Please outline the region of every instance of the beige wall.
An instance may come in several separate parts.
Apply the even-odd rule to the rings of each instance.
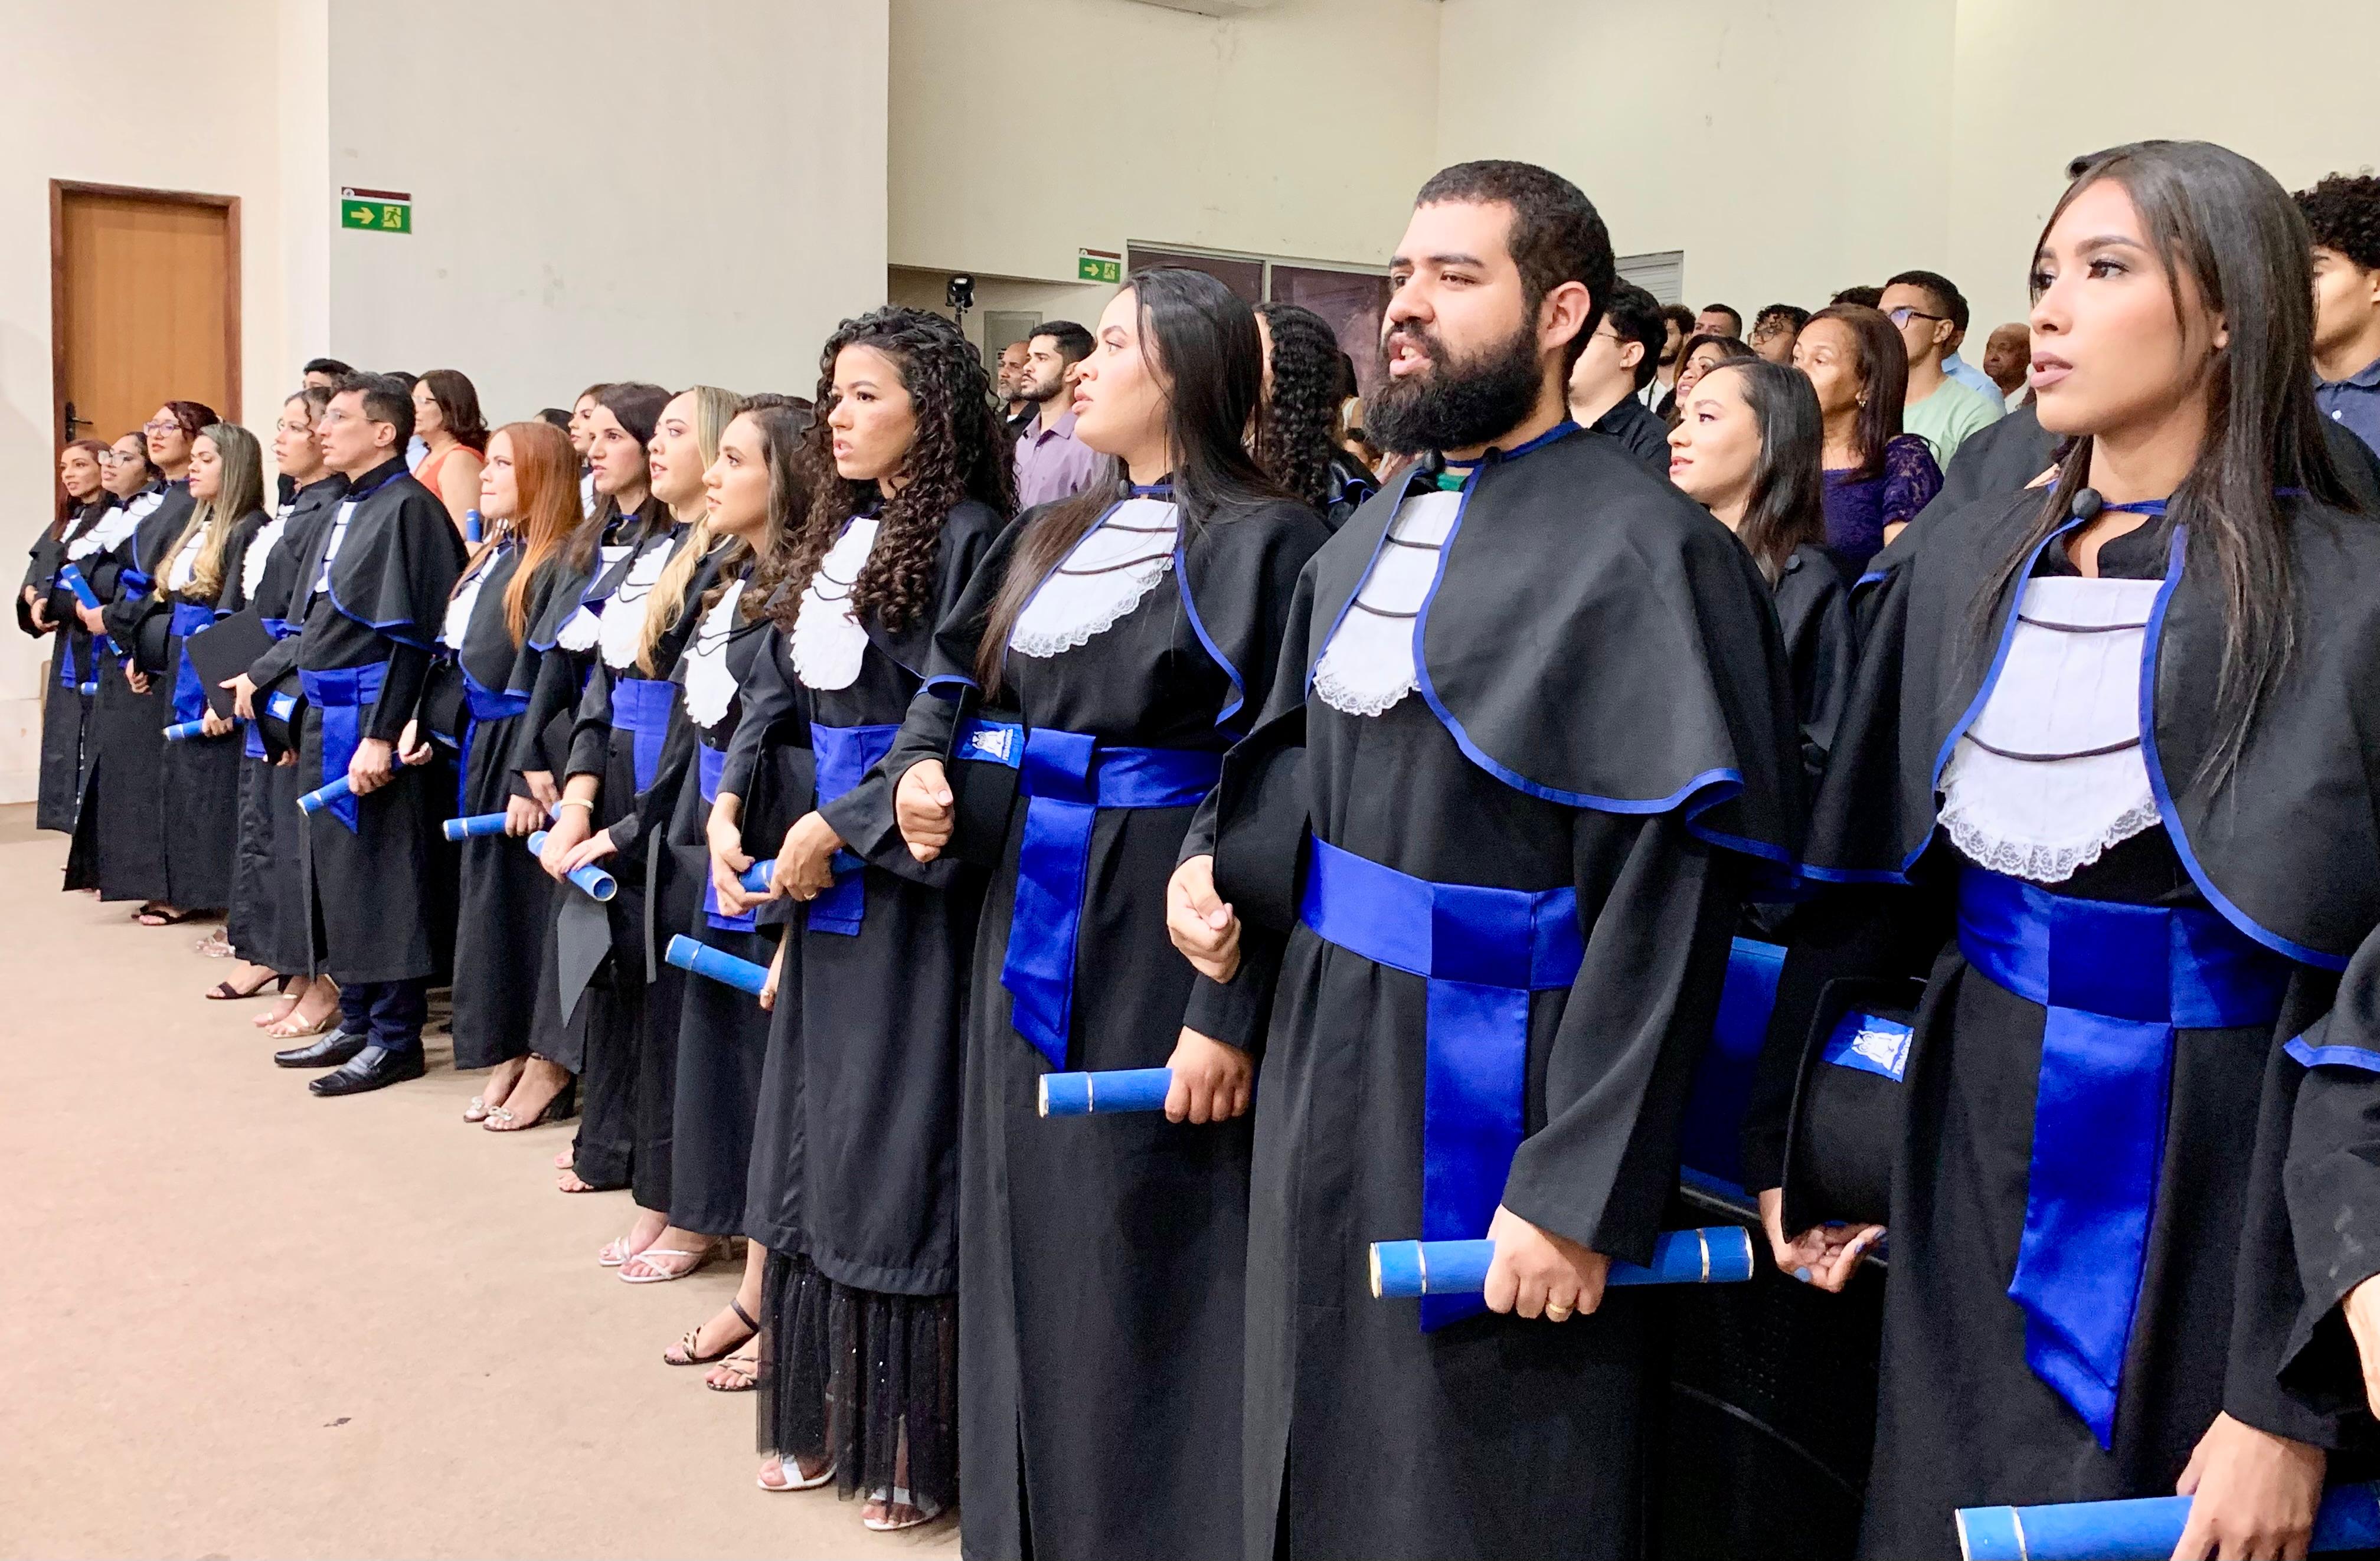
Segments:
[[[252,425],[263,420],[288,350],[285,343],[278,23],[281,0],[224,0],[202,10],[164,0],[116,0],[102,11],[73,7],[16,8],[0,57],[0,491],[8,517],[5,557],[13,561],[49,511],[54,447],[48,183],[52,178],[234,195],[241,198],[244,406],[220,409]],[[27,639],[11,629],[0,637],[0,802],[32,795],[42,665],[50,642]],[[4,577],[13,590],[22,565],[8,562]]]
[[[1071,282],[1079,248],[1121,250],[1129,241],[1183,244],[1323,260],[1378,262],[1389,252],[1414,189],[1434,166],[1439,14],[1437,0],[1284,0],[1277,8],[1226,21],[1120,0],[892,0],[890,260],[897,266]]]
[[[462,369],[472,376],[492,420],[566,404],[587,381],[625,379],[808,393],[820,340],[840,318],[881,300],[885,281],[886,0],[718,0],[658,9],[644,0],[579,0],[565,20],[544,5],[409,0],[401,27],[382,6],[342,3],[334,9],[329,48],[343,88],[331,105],[331,183],[411,192],[416,230],[409,236],[346,231],[330,234],[330,340],[338,355],[363,365]],[[490,61],[536,62],[536,68],[493,72]]]

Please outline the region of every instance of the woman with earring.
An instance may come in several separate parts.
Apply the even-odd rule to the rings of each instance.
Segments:
[[[725,907],[794,903],[782,947],[744,1228],[769,1252],[760,1314],[767,1379],[760,1407],[761,1487],[776,1492],[824,1486],[864,1498],[863,1525],[884,1531],[928,1522],[957,1499],[956,1314],[962,1019],[983,875],[953,863],[920,865],[892,826],[890,780],[876,768],[919,688],[933,634],[989,550],[1012,504],[1013,463],[981,360],[953,325],[932,314],[893,307],[843,322],[821,353],[820,420],[810,430],[804,464],[820,478],[793,540],[766,580],[776,626],[746,684],[746,710],[710,818],[712,891]],[[773,758],[806,759],[807,784],[765,817]],[[736,879],[754,853],[774,856],[777,869],[764,895],[744,894]]]
[[[517,729],[528,704],[523,649],[535,585],[580,525],[575,456],[563,431],[540,421],[507,424],[488,439],[475,504],[487,532],[455,585],[441,633],[437,697],[427,702],[456,729],[443,733],[458,753],[457,816],[506,815],[504,832],[460,841],[459,925],[471,935],[457,938],[450,1025],[456,1069],[493,1071],[464,1113],[466,1122],[480,1123],[498,1114],[530,1126],[561,1096],[569,1077],[556,1063],[529,1056],[539,967],[553,887],[519,841],[545,823],[544,814],[518,781],[513,765]],[[507,1106],[516,1089],[527,1089],[519,1113]]]
[[[1172,951],[1164,923],[1168,883],[1196,806],[1216,781],[1222,754],[1270,684],[1298,572],[1329,534],[1314,512],[1277,490],[1243,446],[1262,383],[1262,347],[1250,308],[1205,273],[1161,268],[1137,274],[1109,306],[1075,385],[1076,436],[1109,458],[1102,479],[1010,526],[938,632],[927,680],[884,766],[912,855],[993,861],[969,992],[961,1187],[961,1435],[967,1550],[982,1556],[1223,1555],[1238,1549],[1244,1277],[1253,1042],[1268,984],[1253,966],[1226,986],[1196,975]],[[1049,1071],[1164,1066],[1173,1070],[1166,1112],[1066,1125],[1039,1119],[1036,1090]],[[1018,790],[1000,826],[960,833],[1009,782]]]
[[[684,974],[661,962],[649,935],[649,895],[668,886],[653,879],[648,837],[660,828],[665,761],[686,759],[682,745],[674,756],[668,740],[678,693],[672,677],[698,623],[691,606],[710,585],[712,561],[703,478],[736,403],[729,392],[699,385],[669,398],[655,417],[644,457],[650,492],[668,516],[635,544],[599,623],[596,656],[574,721],[562,798],[541,860],[557,882],[581,865],[601,862],[621,886],[606,909],[613,930],[608,983],[587,992],[587,1063],[581,1077],[590,1100],[618,1098],[624,1103],[609,1141],[640,1212],[630,1230],[603,1247],[598,1260],[638,1284],[682,1277],[723,1252],[726,1241],[668,1227],[676,1028],[650,1024],[652,1011],[676,1012]],[[593,1123],[581,1123],[582,1148]]]
[[[428,452],[412,474],[444,503],[459,533],[480,497],[480,475],[489,437],[474,386],[468,377],[454,369],[433,369],[421,376],[412,387],[417,438],[422,440]]]
[[[1860,576],[1870,558],[1939,492],[1943,476],[1924,439],[1900,428],[1908,369],[1905,343],[1889,320],[1873,309],[1840,303],[1817,311],[1796,339],[1791,362],[1809,378],[1819,400],[1824,428],[1826,545],[1848,584]]]
[[[2312,401],[2310,241],[2286,191],[2255,163],[2208,143],[2145,141],[2078,159],[2033,258],[2033,386],[2043,428],[2073,442],[2051,485],[1953,511],[1888,581],[1813,821],[1809,871],[1825,878],[1945,880],[1956,889],[1958,938],[1937,963],[1907,1048],[1891,1185],[1878,1421],[1862,1548],[1878,1557],[1950,1553],[1955,1508],[2185,1494],[2194,1497],[2176,1557],[2303,1555],[2327,1458],[2353,1431],[2316,1341],[2356,1265],[2362,1233],[2338,1215],[2371,1187],[2350,1145],[2319,1189],[2283,1173],[2288,1158],[2325,1149],[2328,1100],[2371,1101],[2373,929],[2380,924],[2379,760],[2366,734],[2380,673],[2380,538],[2346,502]],[[1887,1227],[1841,1225],[1768,1189],[1760,1197],[1779,1265],[1826,1289],[1839,1289]]]
[[[42,531],[32,549],[18,607],[18,626],[30,636],[55,635],[52,672],[44,697],[35,827],[71,834],[82,787],[89,710],[97,687],[90,635],[72,613],[76,598],[58,579],[75,544],[93,537],[117,502],[103,483],[103,473],[109,448],[103,442],[85,439],[70,442],[59,456],[59,485],[64,495],[55,519]]]

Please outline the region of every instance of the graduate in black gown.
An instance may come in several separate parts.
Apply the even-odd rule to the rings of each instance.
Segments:
[[[1886,583],[1812,827],[1807,870],[1836,880],[1932,878],[1956,892],[1957,939],[1937,961],[1904,1057],[1879,1059],[1900,1075],[1906,1110],[1892,1173],[1879,1418],[1862,1546],[1873,1557],[1951,1554],[1955,1507],[2194,1494],[2179,1557],[2301,1555],[2325,1472],[2355,1477],[2338,1450],[2370,1423],[2353,1405],[2293,1393],[2284,1373],[2338,1295],[2309,1283],[2359,1240],[2328,1197],[2292,1206],[2282,1173],[2323,1088],[2367,1083],[2350,1056],[2369,1010],[2350,962],[2380,922],[2380,862],[2371,842],[2380,765],[2362,733],[2380,681],[2380,529],[2350,514],[2309,392],[2310,245],[2281,187],[2254,163],[2207,143],[2143,142],[2079,159],[2033,260],[2033,386],[2043,428],[2073,441],[2053,485],[1927,518],[1929,534]],[[1764,1192],[1779,1264],[1835,1289],[1883,1233],[1874,1224],[1833,1228]]]
[[[878,768],[918,690],[937,626],[965,587],[1013,506],[1011,452],[978,355],[946,320],[897,307],[844,321],[822,352],[819,407],[803,455],[818,489],[771,579],[775,627],[746,683],[745,716],[712,815],[713,885],[723,904],[746,904],[734,881],[747,841],[777,862],[769,900],[800,904],[784,936],[744,1228],[767,1249],[759,1482],[773,1491],[834,1484],[843,1495],[865,1494],[865,1525],[882,1531],[927,1522],[957,1499],[958,1164],[963,1020],[984,873],[953,860],[924,865],[909,853],[893,823],[890,778]],[[802,783],[775,828],[759,816],[790,776]]]
[[[1208,977],[1281,965],[1259,1083],[1249,1223],[1245,1466],[1237,1549],[1245,1556],[1636,1555],[1655,1294],[1602,1289],[1610,1259],[1646,1260],[1677,1178],[1679,1123],[1755,859],[1790,860],[1800,794],[1792,701],[1767,585],[1752,551],[1619,445],[1568,420],[1564,385],[1616,275],[1604,224],[1574,186],[1532,164],[1485,162],[1445,169],[1424,187],[1390,272],[1384,387],[1366,402],[1366,432],[1421,460],[1340,530],[1302,580],[1262,726],[1234,755],[1172,886],[1171,927]],[[1412,1237],[1496,1241],[1484,1296],[1382,1303],[1367,1293],[1366,1243]],[[1416,970],[1410,949],[1468,951],[1469,961]]]
[[[687,878],[656,848],[692,754],[689,741],[670,742],[682,694],[673,676],[700,622],[697,605],[715,578],[719,552],[709,531],[703,480],[737,398],[718,387],[697,385],[668,399],[654,419],[643,461],[651,494],[668,515],[635,543],[600,619],[589,676],[574,718],[561,809],[543,850],[545,869],[559,882],[578,866],[600,864],[620,885],[606,906],[612,937],[604,980],[585,996],[587,1050],[582,1082],[591,1106],[579,1137],[582,1152],[589,1145],[596,1101],[618,1102],[624,1109],[607,1113],[607,1158],[623,1165],[639,1214],[628,1232],[606,1244],[598,1259],[629,1283],[667,1283],[725,1253],[732,1231],[688,1231],[670,1225],[676,1040],[684,973],[660,961],[656,932],[691,921],[707,873]]]
[[[1107,307],[1075,393],[1076,436],[1113,459],[1083,493],[1024,515],[1003,534],[938,633],[929,676],[887,759],[903,835],[922,860],[945,849],[992,864],[971,976],[961,1176],[960,1402],[965,1549],[971,1557],[1159,1557],[1222,1555],[1236,1547],[1249,1094],[1267,989],[1261,970],[1229,985],[1196,978],[1166,944],[1164,889],[1195,808],[1272,679],[1298,572],[1329,534],[1314,512],[1274,490],[1239,442],[1260,393],[1261,347],[1249,308],[1205,273],[1163,268],[1141,273]],[[1048,1071],[1164,1066],[1174,1071],[1166,1114],[1052,1122],[1038,1115],[1038,1081]]]
[[[120,560],[119,548],[147,515],[163,502],[166,492],[164,478],[149,456],[143,433],[126,434],[107,449],[103,479],[115,504],[68,546],[67,560],[104,601]],[[98,690],[107,680],[103,663],[114,659],[97,632],[102,614],[85,610],[69,587],[60,609],[84,636],[92,668],[83,680],[91,689],[84,717],[79,793],[73,810],[74,829],[64,877],[65,888],[98,893],[96,831],[82,826],[82,816],[94,789],[92,776],[104,744]]]
[[[61,452],[59,481],[65,494],[58,516],[42,529],[32,546],[18,604],[19,629],[33,637],[56,636],[43,703],[35,827],[71,834],[82,792],[91,706],[97,693],[97,669],[89,632],[75,615],[76,598],[59,580],[66,563],[94,551],[110,514],[120,502],[105,486],[103,470],[111,452],[103,441],[75,440]]]
[[[168,542],[153,591],[142,599],[140,615],[122,614],[120,637],[152,680],[167,687],[165,720],[187,733],[188,722],[200,722],[200,732],[164,744],[155,782],[175,904],[220,910],[230,904],[233,862],[237,843],[241,753],[235,722],[210,708],[205,684],[186,653],[186,641],[239,605],[240,577],[248,544],[265,523],[261,451],[253,434],[238,425],[216,423],[195,437],[187,482],[195,505],[179,536]],[[222,996],[248,996],[259,987],[226,982]]]
[[[477,507],[486,532],[447,606],[431,708],[456,730],[442,733],[458,754],[457,817],[504,814],[504,830],[459,841],[458,929],[450,1025],[456,1068],[493,1071],[464,1113],[466,1122],[483,1122],[501,1110],[528,1066],[539,972],[554,887],[520,841],[547,819],[515,768],[518,725],[527,713],[537,660],[525,647],[540,574],[560,567],[561,551],[582,523],[575,452],[561,430],[536,420],[504,425],[487,438]],[[543,1098],[551,1102],[563,1080],[549,1078]]]
[[[321,419],[318,437],[327,466],[349,479],[334,516],[301,563],[289,616],[299,624],[298,664],[304,704],[298,750],[301,780],[317,787],[345,776],[349,793],[306,817],[303,853],[310,932],[317,968],[339,985],[340,1028],[317,1043],[275,1054],[283,1067],[334,1069],[308,1085],[318,1096],[353,1095],[420,1076],[425,1068],[420,1037],[429,984],[449,960],[454,922],[452,866],[438,825],[454,805],[454,774],[412,731],[445,608],[463,562],[463,546],[440,501],[407,474],[403,456],[411,428],[412,400],[395,376],[357,374],[344,381]]]
[[[1334,532],[1379,486],[1337,445],[1335,439],[1342,400],[1353,389],[1342,386],[1345,357],[1328,323],[1311,309],[1279,301],[1258,305],[1256,310],[1266,353],[1265,379],[1255,442],[1255,455],[1274,480],[1318,512]]]
[[[614,612],[639,619],[651,582],[667,558],[647,558],[656,540],[674,545],[675,521],[669,505],[650,491],[646,452],[670,393],[658,385],[628,381],[593,388],[585,447],[596,508],[563,556],[576,580],[549,598],[526,643],[540,658],[529,703],[516,737],[516,768],[554,823],[551,833],[575,844],[593,830],[579,816],[594,805],[590,795],[562,806],[579,707],[594,672],[603,620]],[[579,1122],[571,1150],[556,1162],[565,1193],[606,1190],[627,1185],[635,1134],[635,1076],[625,1059],[632,1017],[610,999],[614,920],[609,908],[570,892],[556,892],[540,970],[532,1049],[577,1077]],[[605,1264],[616,1267],[620,1254],[607,1247]],[[629,585],[631,572],[642,572],[641,584]]]
[[[274,462],[291,494],[249,543],[242,562],[238,588],[242,610],[255,612],[273,644],[231,684],[236,712],[245,720],[238,839],[225,937],[249,968],[234,981],[270,970],[284,978],[282,999],[257,1023],[272,1039],[295,1040],[320,1034],[337,1013],[335,984],[313,973],[300,847],[305,824],[297,798],[312,788],[301,779],[294,749],[266,741],[257,708],[287,711],[298,696],[296,625],[288,618],[302,561],[312,554],[346,484],[323,466],[314,426],[334,394],[327,387],[312,387],[286,398],[275,423]]]
[[[141,432],[148,460],[162,478],[161,498],[104,556],[92,555],[84,572],[103,607],[79,614],[93,635],[114,642],[103,657],[91,723],[91,751],[68,869],[67,888],[97,886],[103,900],[138,899],[143,902],[135,915],[145,926],[172,926],[188,919],[193,907],[176,898],[158,786],[172,690],[140,667],[130,629],[149,613],[155,580],[196,505],[186,486],[192,442],[200,430],[220,419],[202,403],[176,401],[165,404]]]

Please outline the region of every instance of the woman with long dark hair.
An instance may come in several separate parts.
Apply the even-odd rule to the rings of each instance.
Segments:
[[[1012,506],[1012,462],[980,357],[946,320],[894,307],[843,322],[821,352],[819,418],[801,454],[814,491],[784,551],[765,575],[775,626],[746,684],[746,711],[710,817],[713,894],[736,910],[759,899],[737,891],[735,876],[753,853],[777,860],[767,899],[798,902],[783,941],[744,1228],[768,1253],[759,1316],[764,1325],[760,1484],[773,1491],[824,1486],[866,1496],[865,1524],[884,1531],[926,1522],[956,1498],[957,1171],[962,1010],[983,876],[953,864],[925,867],[909,855],[892,822],[890,780],[876,770],[920,685],[934,633],[987,552]]]
[[[2380,687],[2380,533],[2350,514],[2311,398],[2309,239],[2286,191],[2255,163],[2208,143],[2146,141],[2078,159],[2033,259],[2033,386],[2043,428],[2074,442],[2050,486],[1949,513],[1888,583],[1815,817],[1808,861],[1821,877],[1954,880],[1958,940],[1937,962],[1907,1045],[1860,1047],[1852,1066],[1900,1079],[1888,1219],[1771,1188],[1761,1196],[1780,1265],[1837,1289],[1889,1225],[1880,1406],[1862,1545],[1879,1557],[1950,1553],[1956,1507],[2193,1494],[2178,1556],[2303,1555],[2326,1460],[2358,1406],[2321,1377],[2320,1333],[2345,1284],[2375,1265],[2351,1209],[2373,1193],[2370,1163],[2342,1153],[2319,1188],[2282,1175],[2285,1154],[2317,1153],[2325,1097],[2371,1102],[2371,935],[2380,920],[2379,766],[2366,719]]]
[[[102,441],[85,439],[70,442],[59,454],[60,505],[56,518],[35,538],[18,605],[18,626],[30,636],[56,635],[52,672],[44,696],[35,827],[71,834],[81,794],[90,707],[98,686],[91,636],[74,614],[75,596],[59,580],[72,547],[95,534],[118,500],[106,488],[103,475],[110,448]]]
[[[424,442],[427,453],[412,475],[444,503],[459,532],[480,498],[480,478],[490,436],[472,381],[458,370],[434,369],[422,375],[412,388],[417,436]]]
[[[1259,397],[1263,352],[1251,309],[1207,274],[1164,268],[1137,274],[1108,307],[1075,391],[1077,437],[1110,458],[1090,489],[1029,514],[1005,532],[938,634],[929,674],[888,758],[902,835],[921,862],[953,852],[992,864],[969,995],[961,1225],[963,1289],[961,1422],[968,1550],[986,1556],[1220,1555],[1237,1549],[1243,1324],[1252,1037],[1265,982],[1252,970],[1227,986],[1198,977],[1172,952],[1164,924],[1167,885],[1196,806],[1271,681],[1298,572],[1329,534],[1313,512],[1275,487],[1241,442]],[[1167,1112],[1071,1125],[1039,1119],[1036,1088],[1050,1071],[1171,1066]]]
[[[1906,348],[1898,330],[1876,309],[1838,303],[1815,312],[1794,342],[1792,366],[1809,377],[1819,399],[1824,429],[1826,544],[1848,581],[1856,580],[1872,556],[1930,502],[1943,483],[1940,470],[1923,437],[1902,431],[1901,421],[1908,370]]]
[[[1255,309],[1267,361],[1254,446],[1257,461],[1281,486],[1317,510],[1334,532],[1378,488],[1376,479],[1339,442],[1342,405],[1353,388],[1346,356],[1325,320],[1308,309],[1283,302],[1269,302]]]
[[[1724,362],[1698,377],[1679,396],[1680,422],[1670,434],[1670,480],[1738,536],[1770,585],[1791,670],[1805,771],[1814,785],[1821,773],[1850,685],[1853,654],[1846,591],[1821,544],[1825,526],[1819,407],[1808,378],[1785,366],[1749,356]]]
[[[67,562],[74,563],[103,604],[113,597],[124,561],[126,546],[142,523],[164,503],[169,490],[163,474],[149,455],[144,433],[137,430],[121,436],[109,449],[102,480],[117,503],[69,546]],[[100,760],[108,748],[135,739],[139,727],[108,708],[124,696],[107,696],[107,685],[124,678],[122,666],[112,675],[103,664],[115,659],[102,636],[103,611],[81,607],[79,598],[69,611],[91,645],[92,672],[83,681],[96,684],[84,729],[80,794],[74,811],[74,831],[64,877],[65,888],[103,894],[99,875],[98,831],[84,822],[97,794],[95,780]]]

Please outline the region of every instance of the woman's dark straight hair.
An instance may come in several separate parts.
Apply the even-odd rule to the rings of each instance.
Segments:
[[[1264,356],[1253,308],[1210,274],[1182,268],[1157,268],[1136,273],[1124,288],[1134,298],[1142,349],[1166,394],[1167,432],[1176,463],[1169,479],[1182,517],[1185,550],[1203,526],[1228,522],[1259,505],[1290,498],[1248,453],[1243,440],[1260,396]],[[1122,463],[1109,457],[1083,490],[1028,514],[1002,586],[989,611],[976,659],[976,677],[988,698],[1000,693],[1004,649],[1019,613],[1044,578],[1095,526],[1125,488]]]
[[[1908,374],[1906,345],[1888,319],[1876,309],[1855,304],[1834,304],[1814,312],[1809,324],[1831,320],[1844,324],[1853,340],[1860,381],[1867,395],[1853,427],[1858,456],[1852,473],[1855,481],[1870,479],[1881,470],[1888,443],[1902,432]]]
[[[1819,541],[1824,535],[1823,420],[1815,393],[1807,377],[1793,368],[1754,357],[1731,360],[1709,370],[1696,387],[1698,391],[1724,375],[1732,376],[1752,413],[1761,439],[1745,512],[1735,532],[1772,587],[1782,575],[1796,547]]]
[[[2212,562],[2219,579],[2226,631],[2213,720],[2215,739],[2189,785],[2220,786],[2235,768],[2262,703],[2294,650],[2298,629],[2288,533],[2289,516],[2275,490],[2300,490],[2315,503],[2354,509],[2324,441],[2309,369],[2313,323],[2310,234],[2293,199],[2261,165],[2214,143],[2151,139],[2076,158],[2067,170],[2071,182],[2045,224],[2036,251],[2079,193],[2106,179],[2127,191],[2168,279],[2184,340],[2211,333],[2217,317],[2229,339],[2206,359],[2207,432],[2197,460],[2168,502],[2171,521],[2187,528],[2190,559]],[[1970,636],[1974,649],[1985,656],[1994,612],[2035,549],[2070,515],[2070,498],[2088,483],[2094,439],[2082,430],[2064,458],[2056,484],[1975,599]],[[2202,319],[2192,320],[2181,279],[2193,284]]]
[[[640,461],[651,440],[656,423],[672,396],[664,388],[649,382],[625,381],[604,384],[593,391],[600,405],[613,413],[638,446]],[[613,495],[599,495],[594,508],[570,543],[566,557],[573,570],[584,574],[593,570],[602,537],[622,513]],[[640,545],[647,538],[641,529],[636,534],[619,538],[632,546]],[[662,525],[673,524],[665,506],[651,506]]]
[[[105,485],[103,477],[105,462],[113,448],[104,442],[91,438],[75,439],[60,449],[61,460],[66,450],[79,449],[89,454],[103,474],[97,498],[90,501],[77,501],[60,486],[58,511],[51,530],[53,538],[63,539],[78,519],[88,510],[96,513],[111,506],[115,498]]]

